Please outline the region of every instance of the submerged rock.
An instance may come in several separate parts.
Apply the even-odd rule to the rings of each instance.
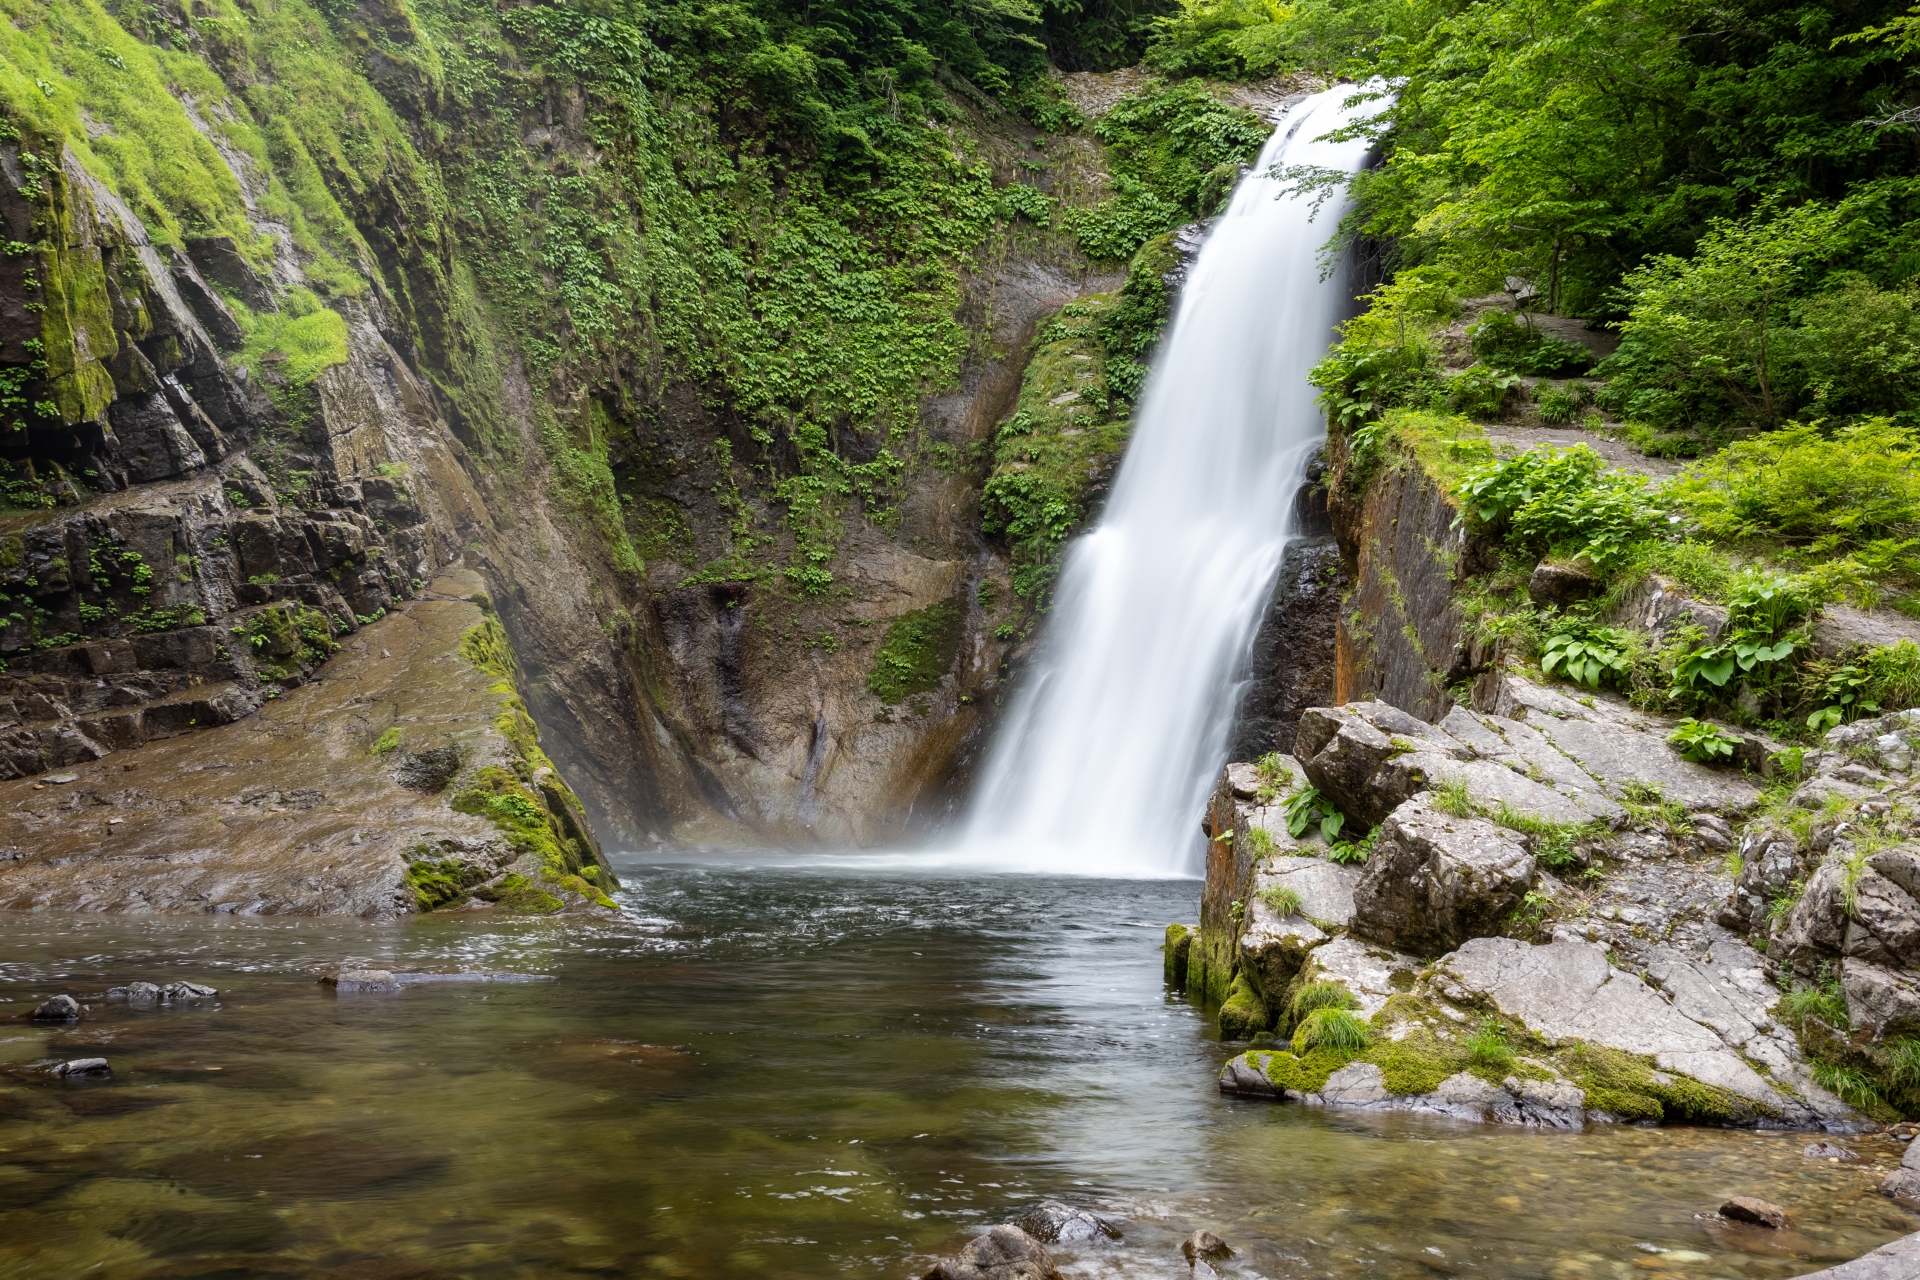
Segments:
[[[1197,1229],[1181,1244],[1181,1252],[1190,1264],[1202,1259],[1217,1261],[1232,1256],[1236,1252],[1220,1237],[1207,1229]]]
[[[1911,1208],[1920,1208],[1920,1142],[1909,1140],[1900,1166],[1883,1178],[1880,1189],[1882,1193]]]
[[[1100,1239],[1120,1240],[1123,1234],[1109,1221],[1087,1210],[1048,1200],[1041,1203],[1014,1220],[1013,1224],[1036,1239],[1048,1243],[1068,1243]]]
[[[59,1063],[52,1068],[52,1074],[62,1079],[102,1078],[110,1076],[112,1072],[107,1059],[98,1057],[69,1060]]]
[[[1731,1220],[1745,1222],[1778,1230],[1791,1226],[1791,1219],[1783,1207],[1755,1197],[1733,1197],[1720,1207],[1720,1216]]]
[[[81,1007],[76,999],[69,995],[60,994],[51,997],[35,1008],[31,1016],[34,1021],[43,1022],[71,1022],[79,1020],[81,1013]]]
[[[1016,1225],[1002,1223],[970,1242],[956,1258],[941,1262],[923,1275],[922,1280],[1062,1280],[1045,1246]]]
[[[319,980],[322,985],[330,986],[338,992],[385,992],[401,990],[401,984],[391,971],[372,969],[344,969],[322,976]]]

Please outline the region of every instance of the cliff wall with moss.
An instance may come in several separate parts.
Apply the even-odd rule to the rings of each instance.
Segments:
[[[991,721],[1000,686],[1041,611],[1061,542],[1095,509],[1166,306],[1167,231],[1218,206],[1288,88],[1051,79],[1033,46],[994,14],[797,16],[779,9],[405,2],[320,7],[297,0],[55,6],[21,0],[0,33],[0,512],[6,768],[27,775],[238,717],[318,676],[333,648],[458,560],[487,579],[548,749],[607,838],[878,841],[942,810]]]

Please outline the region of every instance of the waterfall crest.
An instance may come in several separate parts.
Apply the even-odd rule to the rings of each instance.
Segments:
[[[1225,752],[1245,657],[1290,537],[1292,498],[1324,426],[1306,375],[1327,350],[1350,299],[1343,271],[1321,280],[1320,253],[1343,211],[1342,199],[1282,194],[1270,168],[1303,164],[1355,173],[1366,162],[1367,142],[1316,140],[1369,109],[1343,106],[1355,89],[1339,85],[1289,109],[1203,246],[1184,288],[1141,400],[1131,441],[1103,516],[1068,552],[1045,638],[989,751],[960,842],[966,860],[1014,869],[1117,876],[1181,876],[1202,870],[1199,816]]]

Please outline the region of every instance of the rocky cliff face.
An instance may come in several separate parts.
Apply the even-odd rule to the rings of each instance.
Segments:
[[[1015,176],[1034,203],[1083,208],[1109,195],[1101,143],[1081,134],[1048,137],[962,85],[909,150],[913,165],[864,178],[864,195],[823,191],[697,79],[644,88],[625,34],[587,40],[461,4],[380,4],[328,15],[296,2],[252,16],[163,4],[135,17],[27,11],[6,46],[15,66],[0,118],[0,640],[0,773],[24,778],[246,717],[317,677],[333,652],[458,561],[480,574],[518,654],[527,704],[597,827],[609,837],[874,843],[942,811],[991,721],[1000,683],[1034,621],[1004,553],[982,537],[979,495],[1042,320],[1080,297],[1108,307],[1125,276],[1095,273],[1070,236],[994,203]],[[1126,435],[1117,409],[1092,440],[1061,418],[1084,519]],[[919,211],[880,226],[873,201]]]
[[[1711,767],[1683,756],[1672,721],[1597,688],[1560,686],[1475,636],[1462,607],[1463,563],[1486,552],[1462,536],[1443,478],[1411,447],[1363,482],[1336,486],[1333,521],[1356,584],[1338,620],[1336,698],[1300,713],[1288,753],[1228,766],[1203,821],[1211,840],[1199,928],[1169,935],[1169,978],[1217,1009],[1222,1036],[1255,1041],[1221,1076],[1226,1092],[1324,1105],[1430,1112],[1503,1123],[1567,1127],[1632,1118],[1844,1127],[1900,1111],[1906,1058],[1920,1024],[1920,861],[1914,807],[1915,711],[1835,726],[1816,747],[1789,751],[1763,734],[1722,727],[1725,759]],[[1624,594],[1610,615],[1656,638],[1677,625],[1718,628],[1726,616],[1655,575]],[[1560,587],[1545,564],[1531,578],[1536,599]],[[1889,1179],[1887,1193],[1913,1199],[1917,1182]],[[1242,738],[1244,759],[1272,749],[1264,738]]]

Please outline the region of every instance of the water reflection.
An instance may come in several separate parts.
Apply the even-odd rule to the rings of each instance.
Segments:
[[[1062,1259],[1069,1275],[1142,1277],[1179,1274],[1178,1238],[1207,1225],[1243,1249],[1232,1265],[1244,1277],[1616,1277],[1663,1271],[1702,1277],[1786,1277],[1920,1227],[1920,1221],[1877,1195],[1870,1170],[1803,1160],[1798,1135],[1638,1130],[1545,1136],[1222,1101],[1210,1081],[1225,1052],[1159,983],[1158,930],[1194,913],[1193,883],[859,874],[761,866],[628,866],[627,917],[608,922],[436,917],[394,926],[332,921],[10,916],[0,947],[0,1011],[23,1013],[55,989],[89,995],[126,980],[202,979],[222,988],[217,1008],[136,1009],[103,1005],[72,1031],[0,1022],[0,1275],[113,1277],[530,1275],[908,1276],[936,1251],[1046,1195],[1093,1205],[1124,1223],[1126,1243]],[[506,969],[557,974],[552,984],[415,987],[392,996],[332,997],[312,977],[341,960],[412,969]],[[1737,1192],[1787,1204],[1800,1226],[1783,1238],[1716,1228],[1696,1217]],[[37,1059],[96,1055],[114,1062],[112,1082],[54,1088],[27,1069]]]

